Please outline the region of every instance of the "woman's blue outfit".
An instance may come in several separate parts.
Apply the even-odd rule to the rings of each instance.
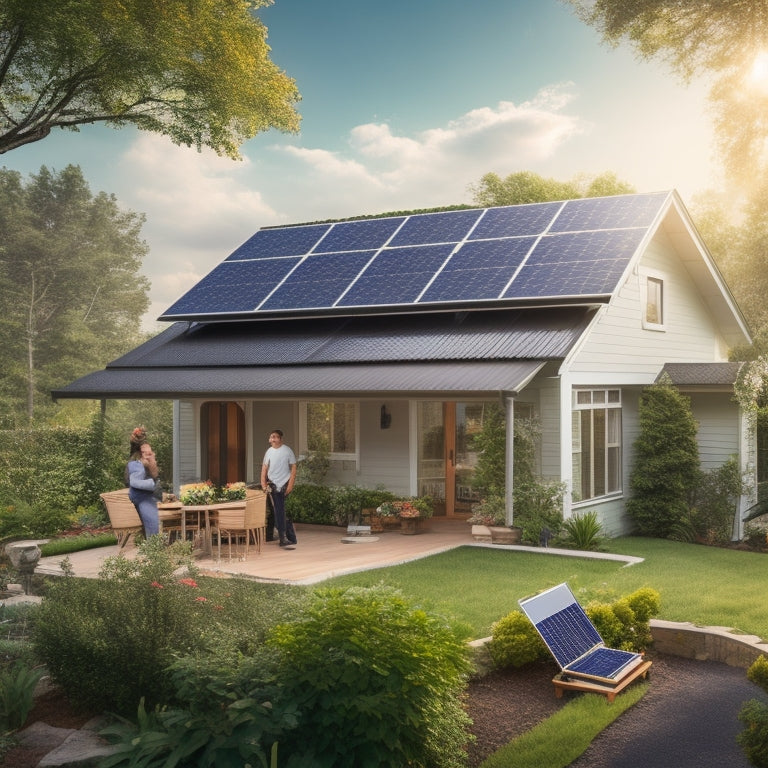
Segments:
[[[154,494],[157,483],[156,479],[149,476],[143,463],[138,460],[131,460],[127,466],[127,471],[130,499],[136,507],[144,528],[145,536],[149,537],[159,533],[159,520],[157,500]]]

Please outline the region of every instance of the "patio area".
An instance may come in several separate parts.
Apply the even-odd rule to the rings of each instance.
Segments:
[[[312,584],[337,575],[397,564],[445,551],[459,546],[475,544],[471,534],[471,525],[464,521],[432,518],[428,531],[417,535],[403,535],[397,531],[375,534],[371,536],[347,537],[346,528],[296,524],[298,544],[293,550],[279,548],[277,541],[265,542],[260,553],[252,546],[247,559],[228,558],[226,543],[222,547],[221,560],[200,555],[195,557],[196,564],[202,571],[213,575],[242,576],[258,580],[300,584]],[[119,548],[115,545],[58,556],[42,558],[35,569],[36,574],[61,575],[61,562],[67,557],[75,575],[82,577],[97,577],[105,558],[118,554]],[[134,557],[137,550],[131,541],[122,551],[126,557]]]

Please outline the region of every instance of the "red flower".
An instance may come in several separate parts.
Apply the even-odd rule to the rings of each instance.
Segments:
[[[194,588],[198,588],[197,584],[193,579],[189,578],[184,578],[179,580],[179,583]]]
[[[200,602],[206,602],[207,600],[207,598],[203,596],[199,596],[195,598],[195,601]]]
[[[154,588],[162,589],[164,588],[163,585],[156,581],[151,582],[151,586],[156,587]]]

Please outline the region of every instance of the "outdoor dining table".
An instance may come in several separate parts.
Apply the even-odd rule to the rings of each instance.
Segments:
[[[186,513],[190,512],[195,513],[202,516],[203,524],[200,526],[202,549],[205,556],[212,557],[212,549],[211,521],[215,518],[215,514],[218,510],[225,509],[232,509],[245,508],[246,502],[244,499],[227,502],[223,502],[199,505],[181,505],[181,514],[182,538],[185,540]]]

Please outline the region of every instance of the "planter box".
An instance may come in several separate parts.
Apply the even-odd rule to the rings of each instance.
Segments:
[[[402,534],[408,535],[412,535],[424,532],[428,529],[428,519],[417,517],[413,517],[409,518],[405,517],[400,519],[400,530]]]
[[[494,544],[520,544],[521,541],[522,529],[518,527],[496,526],[489,526],[491,537],[491,542]]]
[[[472,524],[471,529],[471,533],[474,539],[474,540],[484,542],[491,542],[491,533],[490,529],[487,525],[477,524]]]

